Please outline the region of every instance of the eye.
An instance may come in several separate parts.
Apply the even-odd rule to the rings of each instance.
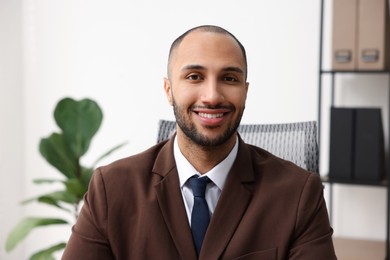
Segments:
[[[224,76],[223,79],[225,81],[233,83],[234,82],[238,82],[238,79],[236,77],[232,76]]]
[[[191,74],[187,76],[186,79],[193,81],[198,81],[202,79],[202,77],[198,74]]]

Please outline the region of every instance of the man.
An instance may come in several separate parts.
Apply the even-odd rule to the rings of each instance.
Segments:
[[[177,124],[177,132],[174,137],[155,146],[140,154],[123,159],[96,170],[91,181],[89,190],[85,197],[85,202],[64,253],[63,259],[217,259],[336,259],[331,237],[332,233],[322,192],[323,187],[318,176],[274,156],[260,148],[245,144],[236,132],[244,110],[248,87],[245,49],[235,37],[224,29],[214,26],[201,26],[190,30],[177,39],[171,46],[168,65],[168,75],[163,84],[169,102],[173,107]],[[198,195],[194,183],[204,183],[206,195]]]

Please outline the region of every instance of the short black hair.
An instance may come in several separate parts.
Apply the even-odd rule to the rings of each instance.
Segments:
[[[180,44],[186,36],[192,32],[197,31],[208,32],[219,33],[228,35],[233,38],[240,48],[243,56],[245,68],[245,78],[247,78],[248,71],[247,66],[248,68],[247,62],[246,51],[244,47],[240,41],[231,33],[225,29],[221,27],[213,25],[202,25],[190,29],[181,35],[175,40],[173,42],[171,46],[169,51],[168,62],[168,69],[167,67],[168,72],[167,72],[169,77],[169,69],[172,56],[172,55],[174,51]]]

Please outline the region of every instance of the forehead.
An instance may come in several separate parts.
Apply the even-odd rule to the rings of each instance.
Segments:
[[[194,63],[194,64],[211,62],[215,64],[219,62],[232,63],[228,65],[240,66],[244,67],[244,59],[242,51],[238,44],[230,35],[221,33],[200,31],[195,31],[188,34],[176,48],[172,54],[172,66],[182,65],[186,65],[182,63]],[[204,63],[199,65],[205,65]]]

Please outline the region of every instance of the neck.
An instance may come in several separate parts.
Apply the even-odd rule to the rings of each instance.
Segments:
[[[229,140],[222,144],[217,146],[207,147],[196,144],[181,132],[178,131],[176,138],[178,138],[178,145],[181,152],[184,156],[199,173],[203,174],[209,171],[226,158],[229,154],[233,148],[236,142],[236,135],[233,135]]]

